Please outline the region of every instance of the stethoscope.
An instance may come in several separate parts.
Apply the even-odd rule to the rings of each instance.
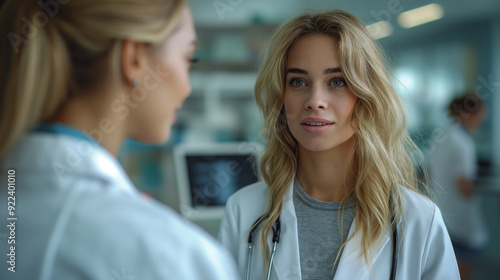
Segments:
[[[275,223],[275,227],[272,227],[273,235],[272,239],[273,245],[269,266],[268,268],[266,280],[269,280],[274,258],[276,251],[277,245],[279,242],[281,231],[280,222],[280,218],[279,216]],[[251,259],[252,254],[253,240],[254,235],[256,232],[258,227],[263,220],[263,216],[260,216],[254,223],[251,230],[249,234],[248,243],[248,257],[247,261],[246,280],[249,280]]]
[[[270,274],[272,269],[274,257],[276,252],[277,245],[279,242],[281,230],[280,223],[280,217],[278,217],[273,228],[272,227],[273,235],[272,239],[273,245],[270,260],[269,266],[267,272],[266,280],[270,280]],[[248,254],[246,274],[246,280],[250,280],[250,270],[252,251],[254,234],[256,233],[259,225],[263,220],[263,216],[260,216],[254,223],[251,230],[249,234],[248,243]],[[391,269],[390,280],[395,280],[397,265],[398,246],[397,245],[397,227],[394,227],[392,234],[392,260]]]

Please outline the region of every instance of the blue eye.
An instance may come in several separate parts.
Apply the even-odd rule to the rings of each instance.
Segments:
[[[331,85],[335,87],[341,87],[345,85],[345,80],[343,79],[334,79],[331,81]]]
[[[300,87],[305,85],[305,82],[303,80],[295,78],[290,80],[289,84],[294,87]]]

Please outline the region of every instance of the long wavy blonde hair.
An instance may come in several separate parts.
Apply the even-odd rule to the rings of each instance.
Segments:
[[[264,118],[264,131],[268,147],[261,160],[260,169],[263,178],[270,190],[268,207],[264,215],[262,229],[260,235],[261,244],[268,244],[264,241],[281,212],[283,196],[297,173],[298,150],[297,143],[287,126],[283,100],[287,59],[288,51],[295,42],[307,34],[322,34],[336,38],[338,42],[338,55],[342,72],[350,89],[358,98],[352,113],[350,122],[354,132],[355,146],[354,156],[355,176],[355,186],[348,190],[344,204],[350,196],[356,199],[355,219],[356,227],[353,236],[344,241],[341,248],[355,235],[361,234],[361,246],[365,260],[368,264],[372,259],[368,252],[385,232],[397,226],[398,221],[403,220],[402,211],[402,192],[399,186],[418,191],[419,183],[414,166],[415,156],[421,157],[421,153],[407,133],[404,109],[398,95],[391,84],[390,76],[385,64],[385,60],[377,44],[372,38],[361,21],[347,12],[336,10],[319,14],[298,16],[279,27],[268,43],[255,86],[255,98]],[[265,245],[262,250],[266,261],[270,261],[268,249]]]
[[[76,90],[91,87],[99,83],[103,71],[110,71],[117,82],[122,78],[120,70],[120,53],[123,40],[130,39],[154,45],[163,42],[174,30],[179,20],[182,9],[186,4],[186,0],[68,0],[48,1],[10,0],[5,3],[0,12],[0,34],[3,38],[0,42],[0,132],[0,160],[4,157],[9,148],[25,133],[37,123],[50,120],[65,100]]]

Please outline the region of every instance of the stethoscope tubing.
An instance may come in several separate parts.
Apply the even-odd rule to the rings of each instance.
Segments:
[[[279,242],[274,242],[273,248],[270,260],[270,262],[267,274],[266,280],[269,280],[270,278],[271,271],[274,258],[276,252],[277,244]]]
[[[273,264],[275,254],[276,254],[277,245],[279,242],[281,232],[280,221],[280,217],[276,220],[275,225],[272,229],[273,231],[273,248],[268,269],[267,274],[266,280],[269,280]],[[252,226],[252,229],[249,234],[248,243],[248,257],[246,273],[246,280],[250,280],[250,269],[252,252],[253,242],[254,235],[259,225],[263,221],[263,216],[260,216],[254,223]]]
[[[247,280],[251,279],[249,278],[250,274],[251,258],[252,254],[252,248],[253,244],[250,243],[248,247],[248,258],[247,267],[246,276],[246,280]]]

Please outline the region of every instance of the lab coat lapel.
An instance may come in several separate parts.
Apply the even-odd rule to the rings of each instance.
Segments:
[[[301,280],[299,246],[298,241],[297,222],[293,202],[293,180],[283,198],[283,206],[280,218],[281,220],[281,231],[280,240],[278,244],[274,263],[274,267],[275,279]],[[268,240],[269,248],[272,248],[272,235]]]
[[[360,234],[358,234],[346,244],[338,265],[334,280],[347,279],[355,279],[364,280],[369,279],[373,265],[367,265],[364,258],[361,246],[361,238]],[[381,252],[386,246],[392,246],[390,242],[390,237],[388,233],[385,233],[376,243],[370,251],[372,258],[372,263],[375,263]],[[355,222],[354,220],[350,229],[349,236],[353,234],[355,227]]]

